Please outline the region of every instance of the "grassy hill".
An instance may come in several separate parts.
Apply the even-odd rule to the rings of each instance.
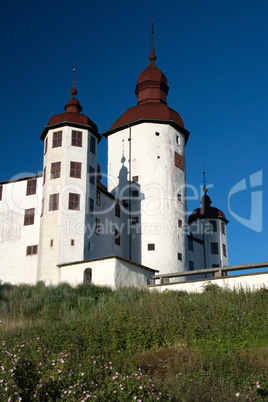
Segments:
[[[0,354],[0,401],[85,401],[93,398],[97,401],[200,401],[267,400],[268,394],[267,371],[268,367],[268,288],[263,288],[255,292],[223,290],[213,285],[208,285],[201,294],[190,294],[180,291],[152,292],[126,288],[115,291],[109,288],[96,286],[92,284],[83,284],[74,288],[67,284],[47,287],[41,281],[34,286],[0,284],[1,349]]]

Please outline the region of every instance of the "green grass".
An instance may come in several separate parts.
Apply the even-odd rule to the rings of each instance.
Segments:
[[[184,292],[168,291],[160,293],[127,288],[114,291],[109,288],[83,284],[74,288],[67,284],[56,286],[46,286],[40,281],[36,286],[0,284],[1,355],[0,384],[1,401],[27,401],[86,400],[95,396],[96,401],[129,400],[217,401],[222,400],[264,400],[268,397],[267,364],[268,352],[268,291],[265,287],[255,292],[242,290],[223,290],[210,284],[202,294],[189,294]]]

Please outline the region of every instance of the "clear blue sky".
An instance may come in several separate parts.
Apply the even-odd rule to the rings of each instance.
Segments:
[[[106,131],[127,108],[136,104],[135,87],[139,73],[148,66],[150,49],[150,20],[153,13],[155,24],[155,52],[157,56],[156,64],[167,76],[169,86],[168,105],[180,113],[187,129],[191,132],[186,149],[187,183],[197,188],[201,198],[202,172],[205,164],[207,184],[214,186],[208,191],[214,205],[223,211],[229,220],[228,229],[229,264],[237,264],[268,260],[267,211],[267,78],[268,0],[237,0],[139,1],[99,1],[81,0],[77,2],[68,0],[60,1],[11,1],[2,3],[0,32],[1,62],[0,153],[0,180],[7,180],[17,175],[33,174],[42,171],[43,144],[39,137],[43,128],[53,114],[61,113],[67,101],[71,97],[73,57],[76,57],[78,99],[83,107],[83,112],[97,124],[100,133]],[[106,140],[102,139],[99,149],[101,168],[106,171]],[[230,200],[231,212],[228,207],[228,195],[233,187],[244,179],[247,189],[234,193]],[[262,185],[259,177],[252,179],[256,198],[252,200],[250,186],[250,176],[259,171],[263,172]],[[199,206],[199,200],[188,201],[189,212]],[[233,217],[232,212],[244,219],[246,226]],[[260,227],[260,222],[264,228],[258,232],[247,226]],[[257,211],[248,225],[252,210]],[[263,211],[258,197],[262,193]]]

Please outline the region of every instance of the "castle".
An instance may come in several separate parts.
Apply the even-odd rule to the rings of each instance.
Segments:
[[[139,75],[135,91],[138,101],[136,106],[130,108],[114,122],[110,129],[101,135],[95,123],[82,113],[82,108],[77,98],[75,83],[71,91],[72,98],[67,102],[64,113],[53,115],[39,137],[44,143],[43,174],[0,183],[0,280],[13,283],[35,283],[40,280],[54,284],[64,281],[74,284],[91,281],[97,284],[106,284],[114,287],[127,286],[146,287],[154,273],[174,273],[228,265],[226,226],[228,222],[223,212],[212,206],[205,187],[200,207],[187,218],[185,149],[190,133],[184,126],[181,116],[167,105],[166,99],[169,89],[166,76],[155,65],[156,56],[152,45],[149,66]],[[101,182],[102,177],[98,163],[98,144],[104,135],[108,141],[108,183],[106,188]]]

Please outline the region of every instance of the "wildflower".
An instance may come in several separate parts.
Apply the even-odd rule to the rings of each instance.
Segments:
[[[237,398],[240,394],[238,391],[236,394]]]

